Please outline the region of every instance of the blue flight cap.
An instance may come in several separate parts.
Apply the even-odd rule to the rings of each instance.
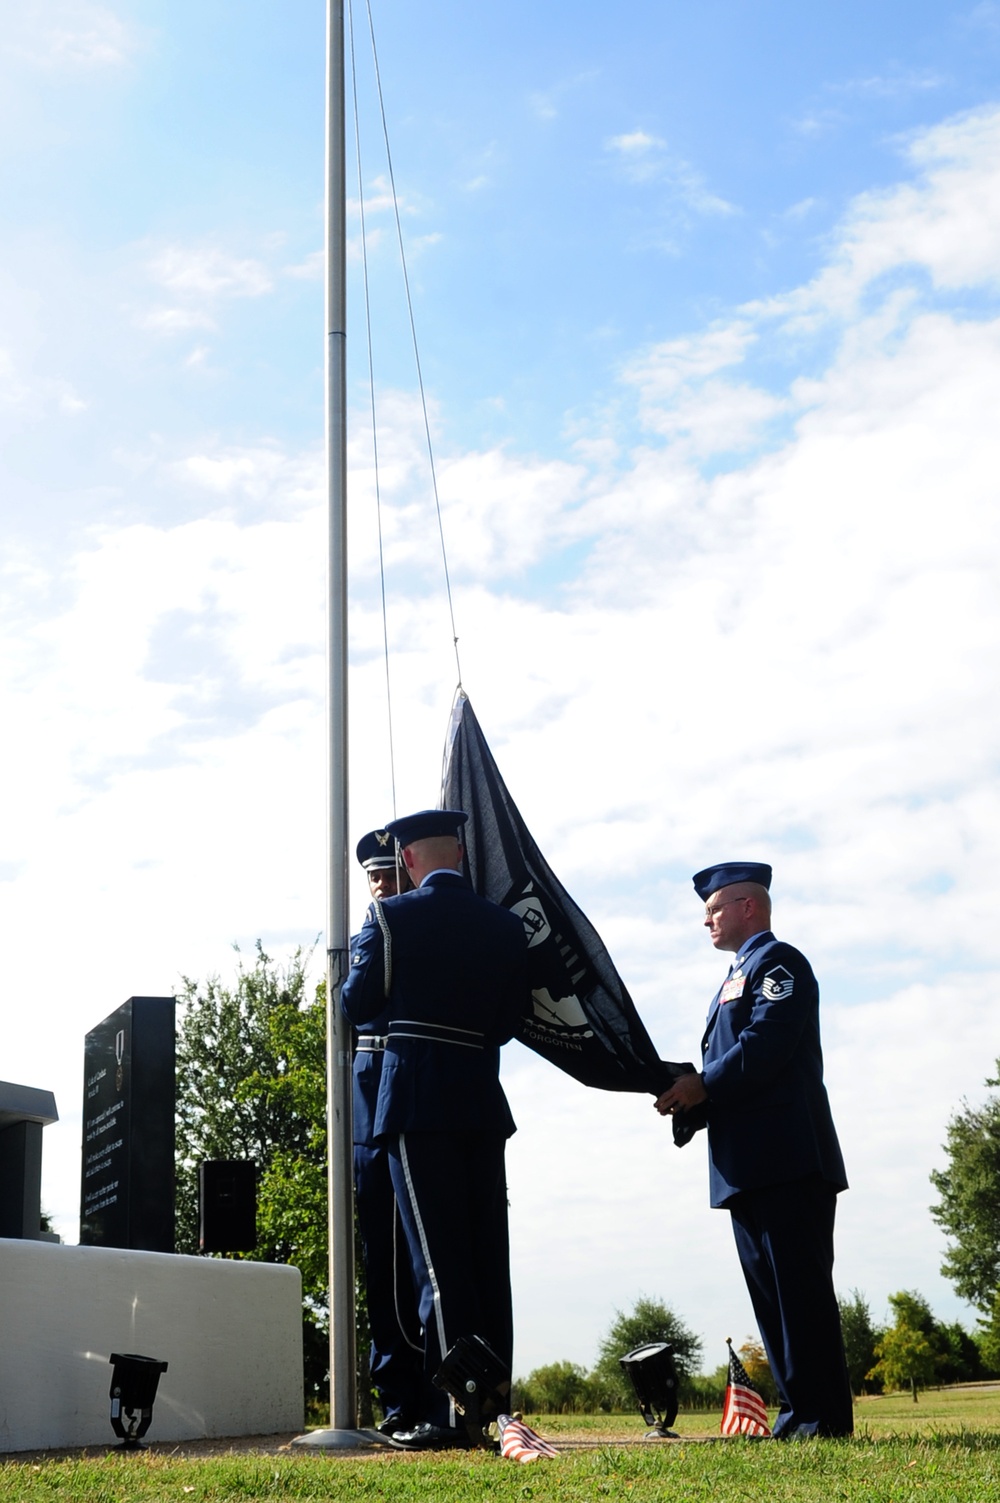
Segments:
[[[752,862],[727,862],[711,866],[694,875],[693,884],[698,895],[704,902],[713,893],[724,887],[738,883],[748,882],[757,884],[769,890],[772,877],[772,869],[770,865]]]
[[[357,859],[363,868],[368,871],[382,870],[395,867],[396,863],[395,843],[389,830],[384,828],[372,831],[361,838],[356,848]]]
[[[468,819],[466,812],[444,809],[435,809],[423,811],[391,821],[385,829],[398,841],[401,848],[421,839],[445,836],[460,838],[460,828]]]

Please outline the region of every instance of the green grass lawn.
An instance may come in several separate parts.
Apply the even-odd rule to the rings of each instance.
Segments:
[[[0,1467],[0,1500],[57,1500],[61,1503],[130,1503],[153,1499],[182,1503],[246,1503],[259,1499],[341,1499],[369,1503],[525,1503],[573,1503],[614,1499],[629,1503],[676,1500],[680,1503],[805,1503],[847,1500],[868,1503],[1000,1503],[1000,1389],[958,1389],[922,1394],[916,1406],[907,1395],[861,1400],[856,1408],[857,1436],[852,1440],[781,1445],[737,1440],[703,1444],[696,1437],[717,1433],[717,1415],[681,1415],[677,1428],[689,1439],[676,1443],[643,1442],[641,1422],[626,1416],[534,1416],[535,1427],[555,1442],[590,1441],[589,1446],[525,1466],[485,1453],[446,1453],[431,1457],[398,1453],[293,1452],[274,1455],[237,1454],[196,1460],[155,1450],[126,1457],[112,1454],[23,1460],[8,1457]]]

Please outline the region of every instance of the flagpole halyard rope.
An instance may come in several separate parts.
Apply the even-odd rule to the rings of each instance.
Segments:
[[[351,69],[360,215],[363,275],[374,472],[383,639],[388,732],[388,744],[392,811],[394,819],[397,813],[396,796],[392,705],[383,540],[379,455],[373,359],[371,312],[359,114],[352,3],[348,0]]]
[[[382,123],[388,172],[392,197],[405,293],[419,390],[441,550],[444,577],[459,686],[462,678],[450,577],[426,397],[423,379],[401,224],[381,82],[371,5],[370,0],[366,0],[373,57],[374,71]]]

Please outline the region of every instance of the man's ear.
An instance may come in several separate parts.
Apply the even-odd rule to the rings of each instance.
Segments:
[[[408,871],[412,871],[414,864],[411,847],[402,847],[402,853],[403,861]]]

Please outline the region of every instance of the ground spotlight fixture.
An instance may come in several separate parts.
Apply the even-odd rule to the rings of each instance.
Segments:
[[[149,1428],[160,1374],[168,1369],[167,1362],[140,1355],[113,1353],[109,1360],[114,1365],[110,1389],[111,1407],[111,1426],[122,1443],[114,1449],[128,1451],[140,1449],[141,1439]]]
[[[678,1383],[672,1348],[667,1342],[644,1344],[618,1359],[635,1392],[639,1408],[649,1429],[644,1438],[676,1438],[676,1433],[669,1428],[676,1418],[678,1407]]]
[[[446,1354],[433,1380],[434,1385],[448,1393],[463,1416],[470,1442],[473,1446],[490,1447],[494,1444],[485,1435],[485,1426],[501,1412],[509,1399],[511,1384],[511,1372],[484,1339],[476,1335],[459,1338]]]

